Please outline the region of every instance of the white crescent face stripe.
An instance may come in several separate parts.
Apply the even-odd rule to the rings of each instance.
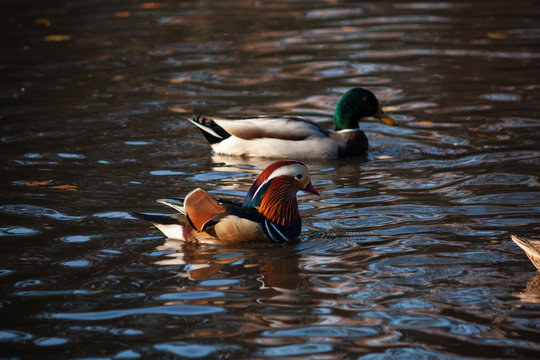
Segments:
[[[269,181],[274,178],[284,175],[294,177],[296,173],[301,173],[305,180],[308,176],[308,171],[306,166],[297,163],[293,163],[288,165],[282,166],[276,169],[257,189],[251,199],[255,198],[257,194],[264,185]]]

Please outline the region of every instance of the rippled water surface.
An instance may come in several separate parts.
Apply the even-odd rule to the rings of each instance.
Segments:
[[[1,3],[0,104],[1,191],[0,214],[0,358],[183,358],[428,359],[486,358],[531,359],[540,357],[540,278],[521,250],[509,240],[511,232],[533,238],[540,237],[540,9],[536,1],[413,2],[289,1],[12,1]],[[358,85],[372,89],[401,126],[396,129],[374,121],[361,124],[370,139],[371,150],[367,156],[336,161],[306,161],[321,196],[299,195],[304,224],[299,244],[289,246],[199,247],[165,239],[155,228],[131,218],[129,211],[168,212],[154,199],[183,195],[197,186],[221,196],[242,196],[268,160],[214,157],[201,134],[184,119],[195,113],[224,116],[293,114],[310,117],[330,128],[334,106],[343,92]]]

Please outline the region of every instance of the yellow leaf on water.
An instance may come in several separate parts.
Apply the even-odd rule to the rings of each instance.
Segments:
[[[49,188],[56,189],[72,191],[76,191],[77,190],[77,186],[73,185],[60,185],[56,186],[53,186]]]
[[[73,37],[70,35],[49,35],[47,36],[43,37],[44,41],[56,42],[67,41],[71,39]]]
[[[35,19],[35,23],[37,24],[41,24],[47,26],[45,27],[49,27],[51,25],[51,21],[49,19],[43,18],[37,18],[39,19]]]
[[[176,113],[191,113],[192,111],[182,108],[178,107],[170,107],[169,110]]]
[[[416,124],[422,125],[431,126],[435,124],[431,121],[421,121]]]
[[[508,38],[508,35],[500,33],[496,33],[488,32],[486,35],[488,38],[497,40],[506,39]]]
[[[47,180],[43,181],[34,181],[30,183],[26,183],[25,186],[31,186],[29,187],[40,186],[46,186],[51,184],[52,182],[52,180]]]

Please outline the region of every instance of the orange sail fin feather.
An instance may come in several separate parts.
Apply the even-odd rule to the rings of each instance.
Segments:
[[[203,231],[206,223],[211,220],[216,215],[226,211],[218,202],[202,189],[198,188],[187,194],[184,203],[184,208],[192,224],[197,231]]]
[[[267,189],[263,196],[260,204],[258,210],[264,217],[277,224],[282,225],[286,225],[301,218],[300,217],[296,196],[296,190],[290,186],[291,184],[290,178],[283,176],[272,179],[272,184]],[[292,196],[287,195],[292,192]]]

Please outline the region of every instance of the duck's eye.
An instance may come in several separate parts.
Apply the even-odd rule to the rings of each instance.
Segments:
[[[297,174],[295,177],[296,179],[301,180],[303,179],[303,175],[301,174]]]

